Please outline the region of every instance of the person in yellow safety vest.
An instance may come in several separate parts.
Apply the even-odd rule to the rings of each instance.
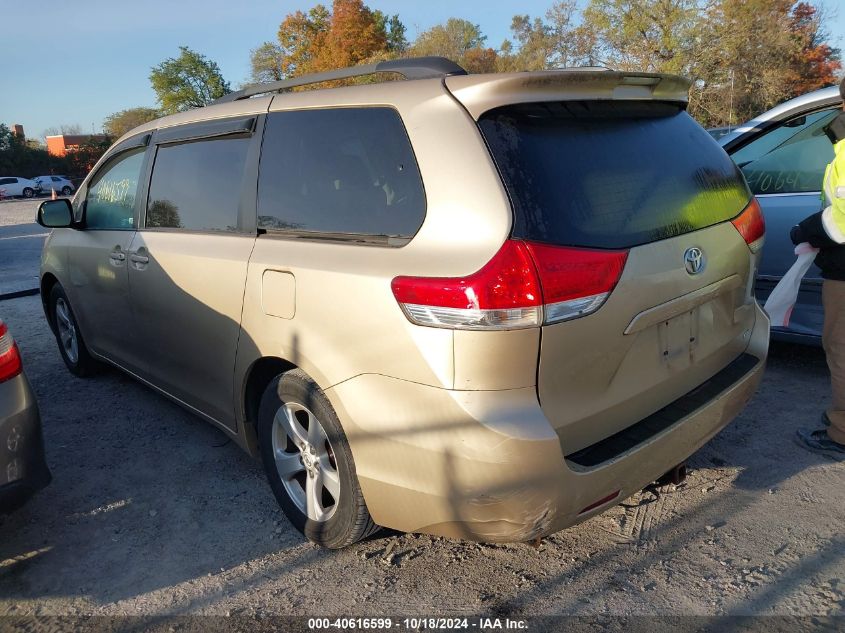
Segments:
[[[834,144],[834,159],[826,168],[822,189],[823,210],[812,215],[793,227],[790,234],[793,243],[809,242],[813,246],[820,249],[815,259],[824,279],[822,290],[824,321],[822,340],[831,376],[832,396],[831,407],[822,414],[822,424],[827,428],[798,430],[797,439],[800,445],[810,450],[840,459],[845,458],[845,109],[826,127],[825,132]],[[845,78],[840,85],[840,93],[845,100]]]

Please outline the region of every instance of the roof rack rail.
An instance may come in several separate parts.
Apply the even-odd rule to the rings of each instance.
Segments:
[[[408,79],[422,79],[443,77],[449,75],[467,75],[466,70],[445,57],[429,56],[421,57],[381,61],[376,63],[311,74],[289,79],[261,84],[255,84],[223,96],[212,102],[211,105],[241,100],[260,94],[279,91],[301,86],[354,77],[383,73],[396,73]]]

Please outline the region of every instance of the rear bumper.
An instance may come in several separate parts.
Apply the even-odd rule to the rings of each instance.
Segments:
[[[22,374],[0,385],[0,513],[10,512],[18,507],[37,491],[45,487],[51,480],[51,475],[45,459],[43,439],[40,417],[36,401],[25,376]]]
[[[753,358],[738,378],[686,415],[612,459],[584,468],[566,460],[559,438],[541,411],[534,388],[497,391],[452,391],[375,375],[362,375],[327,390],[349,438],[363,495],[375,522],[386,527],[482,541],[524,541],[543,536],[585,520],[633,494],[688,457],[738,415],[758,386],[764,369],[769,337],[769,321],[758,305],[756,322],[746,354]],[[614,497],[588,511],[582,510],[618,491]]]

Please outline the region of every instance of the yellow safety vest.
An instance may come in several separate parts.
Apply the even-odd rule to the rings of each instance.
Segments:
[[[834,145],[835,158],[828,165],[825,171],[822,196],[825,206],[822,215],[822,223],[827,234],[831,239],[839,244],[845,244],[845,140],[841,140]]]

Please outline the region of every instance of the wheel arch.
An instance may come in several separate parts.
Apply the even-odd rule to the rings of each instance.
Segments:
[[[59,283],[58,279],[53,273],[47,272],[42,275],[40,282],[40,294],[42,305],[48,324],[53,332],[55,333],[55,324],[49,309],[49,298],[53,287]]]
[[[271,356],[265,356],[257,359],[251,364],[245,374],[242,387],[240,400],[241,418],[244,422],[244,445],[249,454],[256,458],[260,457],[257,429],[259,407],[263,393],[269,383],[279,374],[299,368],[294,364],[283,358]]]

